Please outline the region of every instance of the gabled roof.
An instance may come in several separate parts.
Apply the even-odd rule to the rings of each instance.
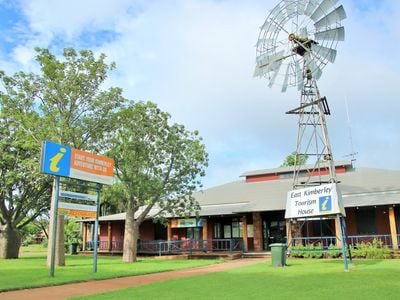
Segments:
[[[195,194],[196,199],[202,208],[200,215],[205,216],[209,215],[224,215],[242,212],[267,211],[285,210],[287,192],[292,190],[292,178],[267,181],[255,182],[236,181],[207,189],[200,193]],[[339,188],[342,194],[345,207],[352,207],[371,206],[393,204],[400,204],[400,171],[384,170],[380,169],[358,168],[337,175],[339,183]],[[208,208],[215,205],[211,214]],[[255,174],[250,172],[246,174]]]
[[[287,192],[292,190],[292,178],[253,182],[246,182],[244,179],[228,183],[207,189],[201,192],[195,193],[194,196],[201,206],[200,216],[229,215],[248,212],[270,211],[285,210],[286,206],[286,202]],[[343,201],[345,207],[357,207],[387,205],[400,205],[400,171],[368,168],[353,168],[344,173],[336,174],[339,182],[338,187],[342,193]],[[100,217],[99,221],[125,220],[125,213],[118,214]],[[147,218],[152,218],[157,212],[157,208],[153,208]],[[264,170],[244,173],[245,174],[255,174]],[[335,166],[344,166],[340,162]]]

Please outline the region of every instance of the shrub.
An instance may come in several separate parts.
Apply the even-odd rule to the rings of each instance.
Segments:
[[[357,243],[355,247],[352,247],[352,256],[355,257],[359,258],[376,259],[382,259],[389,258],[391,257],[391,253],[389,248],[379,239],[374,238],[372,242],[370,242],[364,243],[366,242]]]
[[[321,243],[316,244],[318,245],[310,244],[305,245],[307,246],[299,245],[293,246],[292,249],[291,255],[292,257],[303,258],[321,258],[325,255],[324,254]]]

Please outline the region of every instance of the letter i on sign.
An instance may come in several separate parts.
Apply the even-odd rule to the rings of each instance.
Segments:
[[[71,149],[70,147],[64,145],[60,145],[49,141],[45,141],[43,145],[42,151],[41,166],[41,172],[43,173],[55,175],[68,177],[70,173]]]
[[[332,205],[331,196],[322,196],[324,197],[319,197],[319,204],[320,212],[328,212],[332,210]]]

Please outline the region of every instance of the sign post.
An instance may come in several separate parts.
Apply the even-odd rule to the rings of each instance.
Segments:
[[[99,222],[98,219],[100,204],[100,195],[101,185],[99,184],[97,184],[96,189],[97,194],[96,213],[95,223],[94,230],[94,247],[93,266],[93,272],[96,273],[97,271],[97,257],[98,253],[97,249],[98,241],[98,226]]]
[[[49,141],[45,141],[42,146],[41,159],[41,165],[40,169],[42,173],[53,175],[55,176],[55,184],[53,210],[52,234],[51,253],[50,276],[54,277],[55,256],[56,248],[57,226],[57,214],[70,216],[91,217],[95,218],[93,271],[97,273],[98,220],[100,201],[100,194],[101,184],[113,185],[114,160],[104,156],[94,154],[67,146],[54,143]],[[96,196],[92,195],[65,191],[60,191],[60,176],[70,178],[97,183],[96,188]],[[59,197],[74,199],[74,201],[64,201],[59,203]],[[95,202],[95,206],[86,204],[88,201]],[[76,184],[64,183],[68,185],[74,185]],[[89,189],[94,187],[86,186]]]
[[[60,178],[59,176],[55,176],[55,190],[54,201],[53,214],[52,235],[51,255],[50,272],[50,276],[54,278],[55,268],[55,254],[56,250],[57,222],[58,201],[59,199],[59,190]]]
[[[345,224],[343,218],[345,216],[345,212],[341,195],[336,183],[330,183],[317,186],[309,187],[302,189],[293,190],[288,192],[285,213],[285,219],[295,219],[313,217],[330,216],[334,215],[337,218],[340,229],[339,234],[339,238],[342,242],[341,247],[345,271],[348,271],[348,266],[346,252],[345,229],[344,231]]]

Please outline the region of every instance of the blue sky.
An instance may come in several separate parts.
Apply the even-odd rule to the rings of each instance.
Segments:
[[[105,52],[109,60],[118,63],[106,84],[123,87],[125,97],[134,100],[151,100],[172,114],[174,121],[184,124],[188,129],[200,131],[210,155],[210,166],[204,182],[206,187],[237,180],[240,174],[248,170],[277,167],[295,147],[297,131],[296,118],[284,113],[297,106],[299,95],[295,89],[282,94],[279,87],[268,88],[266,80],[252,77],[255,61],[255,46],[261,26],[269,12],[278,2],[273,0],[225,1],[198,0],[144,1],[121,0],[117,1],[93,0],[80,1],[28,0],[7,1],[0,0],[0,68],[8,73],[19,71],[36,71],[38,67],[34,60],[34,47],[47,47],[59,54],[64,47],[88,48],[97,53]],[[351,151],[345,101],[347,98],[354,151],[358,152],[356,167],[400,169],[399,149],[400,145],[399,99],[397,90],[400,80],[399,40],[400,36],[400,1],[344,0],[338,2],[344,5],[348,17],[344,22],[346,29],[346,41],[338,45],[338,55],[335,64],[327,66],[319,83],[320,92],[328,98],[332,114],[327,120],[335,160],[343,160]]]

